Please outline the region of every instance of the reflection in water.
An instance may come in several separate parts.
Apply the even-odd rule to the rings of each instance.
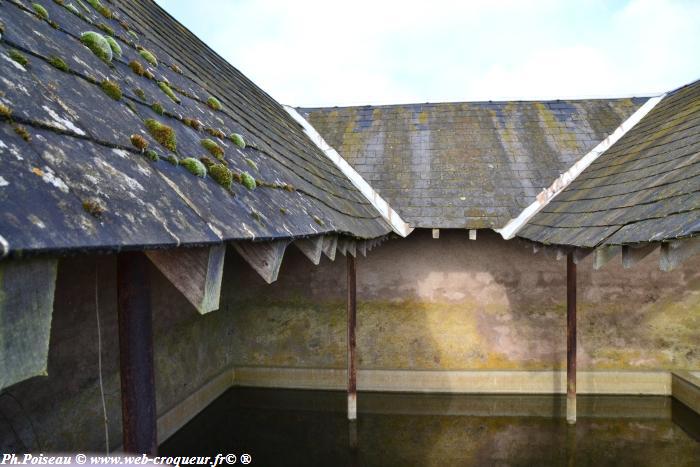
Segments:
[[[215,455],[219,453],[252,454],[252,465],[392,466],[433,465],[498,466],[563,465],[697,466],[700,458],[700,439],[693,437],[700,433],[700,418],[681,404],[664,397],[645,397],[579,396],[578,424],[568,426],[563,417],[563,402],[560,396],[495,396],[362,393],[359,398],[358,421],[350,424],[345,417],[345,393],[337,392],[234,388],[223,395],[161,446],[160,455]]]

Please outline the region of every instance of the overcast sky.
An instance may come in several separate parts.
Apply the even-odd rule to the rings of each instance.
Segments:
[[[358,0],[347,1],[321,0],[158,0],[160,5],[278,101],[297,106],[320,106],[511,99],[543,99],[645,95],[662,92],[700,78],[700,0],[563,1],[559,0],[408,1]]]

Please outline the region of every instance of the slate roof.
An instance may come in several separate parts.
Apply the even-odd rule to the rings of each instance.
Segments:
[[[697,235],[700,230],[700,80],[668,94],[638,123],[576,178],[569,186],[552,200],[518,232],[518,236],[543,243],[589,247],[667,240]]]
[[[361,238],[374,238],[391,230],[370,203],[307,137],[298,123],[275,101],[151,1],[39,1],[49,16],[43,20],[29,1],[5,0],[0,2],[0,105],[0,203],[0,257],[9,249],[11,253],[95,249],[106,250],[218,243],[224,240],[301,237],[319,233],[338,232]],[[263,185],[251,191],[236,181],[229,191],[209,177],[201,178],[162,159],[174,154],[179,158],[209,156],[200,141],[212,138],[224,151],[225,164],[236,174],[248,172]],[[80,41],[80,35],[88,30],[113,35],[124,54],[107,65]],[[150,118],[172,127],[178,144],[173,154],[152,137],[143,121]],[[162,158],[154,163],[129,142],[132,134],[143,136]],[[124,96],[116,101],[100,89],[104,79],[118,83]],[[241,134],[249,146],[240,150],[226,136],[233,132]],[[154,76],[136,75],[128,64],[136,59]],[[149,64],[137,48],[142,47],[157,57],[157,65]],[[219,112],[206,105],[210,95],[218,99],[223,107]],[[179,104],[170,99],[159,82],[169,83]],[[17,51],[29,61],[26,67],[11,58]],[[184,119],[198,119],[204,128],[194,129]],[[69,68],[56,68],[58,58]],[[163,110],[151,108],[154,102],[159,102]],[[102,14],[91,4],[101,5]]]
[[[435,228],[500,228],[534,200],[537,194],[609,134],[645,102],[645,98],[549,101],[474,102],[328,108],[305,108],[299,110],[329,143],[367,180],[412,227]]]

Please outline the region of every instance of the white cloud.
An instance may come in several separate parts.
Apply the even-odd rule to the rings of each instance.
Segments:
[[[562,2],[553,0],[517,1],[426,2],[404,1],[359,0],[351,3],[313,0],[284,1],[280,0],[200,1],[195,9],[189,1],[164,0],[160,3],[233,64],[279,101],[296,105],[339,105],[512,98],[548,98],[629,95],[662,91],[700,77],[700,62],[695,58],[700,47],[700,2],[635,0],[620,5],[601,0],[586,2]]]

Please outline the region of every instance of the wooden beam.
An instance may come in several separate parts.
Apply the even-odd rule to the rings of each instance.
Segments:
[[[342,255],[346,255],[347,251],[347,240],[344,238],[338,238],[337,247],[337,251],[341,253]]]
[[[315,237],[296,240],[294,243],[301,252],[315,265],[319,265],[323,251],[324,236],[317,236]]]
[[[577,347],[576,316],[577,281],[576,272],[576,265],[574,262],[573,253],[569,253],[567,257],[567,418],[567,422],[571,424],[576,423],[576,367]]]
[[[266,241],[258,242],[248,241],[234,242],[234,248],[257,273],[269,284],[277,280],[278,275],[282,262],[286,248],[289,242],[288,240],[278,240],[274,241]]]
[[[597,270],[601,269],[607,263],[621,252],[621,247],[616,245],[611,246],[603,246],[599,247],[595,250],[594,265],[594,269]]]
[[[683,239],[666,242],[661,245],[660,268],[663,271],[671,271],[687,259],[699,253],[700,253],[700,237],[692,237],[694,238]]]
[[[628,269],[652,253],[659,245],[656,243],[651,243],[647,244],[644,244],[640,246],[622,246],[622,260],[623,268]]]
[[[224,243],[210,247],[196,248],[184,248],[146,251],[146,255],[151,261],[163,274],[187,299],[197,310],[201,315],[219,309],[221,287],[226,249]]]
[[[475,241],[477,238],[477,230],[473,229],[469,229],[468,233],[468,237],[470,241],[471,240]]]
[[[123,450],[129,453],[153,455],[157,454],[157,435],[153,351],[152,313],[150,302],[150,291],[148,271],[148,260],[142,252],[124,252],[117,256],[117,290],[121,391],[122,404]]]
[[[357,416],[357,385],[356,381],[357,371],[356,338],[356,266],[355,259],[352,255],[347,255],[347,346],[348,384],[347,388],[348,402],[348,420],[356,420]]]
[[[435,239],[439,239],[440,235],[440,229],[432,229],[432,238]]]
[[[47,365],[58,259],[4,259],[0,265],[0,389],[7,387],[34,376],[47,374]]]
[[[356,257],[357,254],[356,249],[356,241],[349,238],[346,242],[346,250],[351,256]]]
[[[335,259],[336,254],[338,239],[338,235],[327,235],[323,237],[323,245],[322,249],[324,254],[332,261],[336,260]]]

